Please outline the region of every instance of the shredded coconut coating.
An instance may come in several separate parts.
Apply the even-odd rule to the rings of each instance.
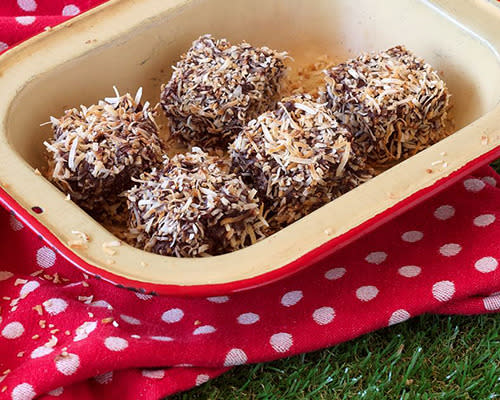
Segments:
[[[331,111],[323,104],[317,103],[308,95],[298,95],[281,99],[276,110],[267,112],[252,120],[231,145],[229,149],[233,164],[258,191],[260,197],[265,203],[269,216],[268,220],[273,230],[281,228],[295,221],[370,178],[370,172],[359,155],[357,147],[352,141],[352,135],[337,123]]]
[[[195,257],[220,254],[232,251],[254,243],[264,237],[263,231],[267,226],[256,191],[248,187],[238,176],[230,172],[230,160],[208,155],[198,148],[194,147],[191,153],[179,154],[166,161],[163,167],[142,175],[137,185],[127,192],[128,207],[130,214],[129,225],[131,234],[135,236],[137,247],[155,253],[180,257]]]
[[[279,98],[280,86],[286,71],[285,61],[286,53],[281,53],[266,47],[256,48],[247,43],[232,45],[225,39],[216,40],[210,35],[205,35],[193,42],[192,46],[177,64],[170,80],[162,89],[161,104],[169,120],[171,135],[182,139],[189,144],[207,149],[215,147],[226,147],[248,121],[269,109],[273,108]]]
[[[83,106],[79,109],[74,108],[66,111],[60,119],[50,117],[54,134],[52,139],[44,143],[48,152],[48,165],[47,178],[51,181],[83,208],[91,212],[107,212],[116,206],[119,201],[118,196],[122,191],[132,186],[131,176],[138,176],[144,171],[161,164],[163,159],[163,146],[158,136],[158,129],[146,102],[144,106],[140,104],[141,88],[134,99],[129,93],[121,97],[116,90],[116,97],[106,99],[88,107]]]
[[[448,125],[449,95],[446,85],[435,70],[421,59],[416,57],[403,46],[397,46],[381,52],[365,54],[338,65],[326,71],[326,90],[322,95],[322,101],[327,101],[337,119],[347,126],[356,138],[356,142],[362,144],[370,159],[381,164],[394,162],[411,156],[445,137],[449,132]]]

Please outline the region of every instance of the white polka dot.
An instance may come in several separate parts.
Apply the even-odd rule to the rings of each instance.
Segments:
[[[21,25],[26,26],[33,24],[35,22],[36,18],[35,16],[19,16],[15,18],[17,22]]]
[[[63,387],[59,387],[53,390],[48,392],[48,395],[56,397],[60,396],[64,391],[64,389]]]
[[[55,315],[59,314],[63,312],[67,309],[68,305],[68,304],[65,300],[58,298],[52,298],[48,300],[42,303],[42,304],[45,309],[45,311],[51,315]]]
[[[175,308],[164,312],[161,318],[164,322],[169,323],[174,323],[179,321],[183,318],[184,314],[184,313],[181,309]]]
[[[496,179],[494,177],[490,176],[486,176],[480,179],[485,183],[490,185],[491,186],[496,187],[497,183]]]
[[[146,370],[142,370],[142,376],[153,379],[163,379],[165,376],[165,370],[161,369],[152,370],[144,369]]]
[[[384,252],[372,252],[365,257],[365,260],[369,263],[378,265],[385,261],[387,258],[387,254]]]
[[[493,311],[500,310],[500,293],[496,293],[498,294],[493,294],[487,297],[483,298],[483,302],[485,309],[489,311]]]
[[[246,363],[248,359],[247,356],[244,351],[238,348],[232,348],[227,354],[225,358],[224,365],[225,367],[232,366],[241,365]]]
[[[491,257],[484,257],[475,262],[475,266],[476,270],[483,273],[487,273],[492,272],[496,270],[498,266],[498,262],[495,258]]]
[[[292,291],[288,292],[282,296],[281,300],[281,304],[286,307],[289,307],[294,305],[298,303],[303,297],[303,292],[299,290],[294,290],[296,291]]]
[[[56,255],[54,251],[48,247],[44,246],[37,251],[36,259],[39,266],[43,268],[47,268],[52,267],[55,263],[56,259]]]
[[[193,335],[197,335],[206,334],[212,333],[216,331],[216,330],[217,329],[210,325],[204,325],[206,326],[201,326],[197,328],[193,331]]]
[[[23,325],[19,322],[15,321],[17,322],[12,322],[8,324],[3,328],[2,332],[2,336],[7,339],[14,339],[18,338],[23,334],[25,330]]]
[[[95,330],[97,326],[97,322],[95,321],[89,321],[85,322],[76,329],[76,334],[73,340],[75,342],[80,341],[86,339],[89,335],[89,334]]]
[[[150,300],[155,296],[151,295],[150,295],[136,292],[135,295],[140,299],[145,301]]]
[[[99,301],[95,301],[89,304],[90,306],[95,307],[107,308],[108,310],[112,310],[113,308],[107,301],[103,300],[97,300]]]
[[[173,341],[173,338],[166,336],[151,336],[150,338],[153,340],[163,342],[168,342]]]
[[[36,394],[33,388],[30,384],[26,383],[23,383],[18,385],[12,390],[12,395],[11,393],[12,400],[32,400],[36,395]]]
[[[109,337],[105,339],[104,343],[107,348],[112,351],[121,351],[127,348],[128,347],[128,343],[125,339],[118,337]]]
[[[0,41],[0,52],[2,52],[8,49],[9,46],[4,42]]]
[[[313,318],[316,323],[320,325],[324,325],[328,324],[333,321],[333,320],[335,316],[335,312],[333,308],[329,307],[323,307],[316,309],[313,313]]]
[[[80,365],[80,361],[79,356],[75,354],[70,353],[64,356],[63,355],[56,357],[55,364],[58,371],[64,375],[68,376],[74,374],[77,370]]]
[[[440,302],[444,302],[450,300],[453,296],[455,292],[455,286],[453,282],[445,280],[446,281],[441,281],[434,284],[432,288],[432,293],[434,298]]]
[[[439,251],[441,255],[442,255],[446,257],[451,257],[457,255],[462,249],[462,248],[459,244],[453,243],[449,243],[440,247]]]
[[[396,324],[403,322],[409,319],[411,317],[410,316],[409,312],[403,309],[399,309],[399,310],[394,311],[389,319],[388,325],[390,326]]]
[[[55,349],[45,346],[41,346],[33,350],[30,356],[33,359],[39,358],[47,355],[53,352],[54,350]]]
[[[67,5],[63,8],[62,13],[63,16],[75,16],[79,14],[80,13],[80,9],[75,5],[72,4],[68,5]]]
[[[419,275],[421,273],[421,269],[419,266],[415,266],[411,265],[412,266],[404,266],[398,269],[398,273],[403,276],[409,278],[415,277]]]
[[[379,291],[377,287],[369,285],[370,286],[365,286],[359,287],[356,291],[356,297],[360,300],[365,302],[369,301],[373,299],[378,295]]]
[[[199,374],[196,378],[195,382],[196,386],[199,386],[209,381],[210,377],[208,375],[204,374]]]
[[[12,273],[8,271],[0,271],[0,281],[3,281],[8,279],[14,276],[13,273]]]
[[[436,218],[440,220],[447,220],[451,218],[455,215],[455,209],[453,206],[449,205],[442,205],[435,210],[434,213],[435,218]]]
[[[13,216],[11,214],[9,222],[10,226],[13,231],[20,231],[24,227],[22,223],[17,219]],[[4,50],[6,49],[2,49],[2,42],[0,42],[0,52]]]
[[[98,375],[94,377],[95,381],[100,384],[107,384],[111,382],[113,378],[113,371],[112,371]]]
[[[475,226],[481,227],[485,227],[492,224],[495,220],[496,219],[495,215],[491,214],[484,214],[475,218],[473,222]]]
[[[228,296],[217,296],[215,297],[208,297],[207,300],[214,303],[224,303],[230,300]]]
[[[482,190],[485,186],[485,184],[482,180],[474,178],[466,179],[463,183],[466,190],[470,192],[478,192]]]
[[[132,325],[140,325],[141,323],[141,321],[140,320],[133,317],[127,315],[121,314],[120,317],[122,320]]]
[[[341,267],[337,267],[339,268],[334,268],[327,271],[324,276],[325,276],[326,279],[330,280],[334,280],[339,279],[344,276],[345,272],[346,274],[346,269]]]
[[[272,347],[276,352],[281,353],[287,352],[291,347],[293,344],[293,336],[288,333],[281,332],[271,336],[270,341],[270,343]]]
[[[24,298],[29,294],[35,290],[40,286],[40,283],[36,281],[29,281],[23,285],[20,291],[20,297],[23,298]]]
[[[420,231],[408,231],[404,233],[403,233],[401,237],[403,241],[407,242],[412,243],[419,241],[423,238],[424,234]]]
[[[17,0],[17,3],[20,8],[25,11],[30,12],[35,11],[37,7],[37,4],[35,0]]]
[[[250,325],[255,323],[259,321],[260,318],[258,314],[253,313],[249,312],[250,313],[244,313],[238,316],[237,319],[238,323],[244,325]]]

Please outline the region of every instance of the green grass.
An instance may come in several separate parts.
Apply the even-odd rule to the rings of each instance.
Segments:
[[[500,315],[488,315],[472,317],[454,316],[436,316],[426,315],[331,348],[270,363],[239,367],[197,389],[172,397],[177,400],[188,399],[378,399],[500,399]]]
[[[401,324],[378,331],[349,342],[316,352],[268,363],[239,367],[200,387],[172,397],[176,400],[207,399],[368,399],[447,399],[451,400],[468,399],[500,399],[500,314],[477,316],[444,316],[424,315]],[[500,159],[492,164],[500,173]]]
[[[500,159],[497,160],[491,164],[493,168],[495,168],[498,173],[500,173]]]

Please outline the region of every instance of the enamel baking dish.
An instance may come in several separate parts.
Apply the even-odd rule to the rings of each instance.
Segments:
[[[245,289],[271,282],[304,268],[452,183],[471,170],[500,156],[500,10],[485,0],[456,1],[452,0],[251,0],[117,0],[112,1],[22,44],[0,57],[0,201],[24,223],[38,233],[63,256],[83,270],[119,285],[141,291],[181,295],[217,295]],[[288,51],[298,64],[310,61],[320,54],[329,54],[342,61],[363,51],[382,50],[402,43],[442,73],[452,95],[456,133],[369,181],[274,235],[250,247],[225,255],[196,259],[181,259],[151,254],[123,244],[112,257],[103,250],[103,244],[117,239],[35,171],[45,166],[43,142],[51,133],[49,126],[39,127],[51,115],[60,116],[66,108],[91,103],[113,94],[112,86],[116,85],[122,93],[144,87],[144,98],[155,104],[159,99],[160,85],[168,80],[172,66],[195,38],[204,33],[227,38],[234,43],[245,40],[251,43]],[[74,230],[86,232],[91,238],[87,248],[74,249],[67,243],[75,239]]]

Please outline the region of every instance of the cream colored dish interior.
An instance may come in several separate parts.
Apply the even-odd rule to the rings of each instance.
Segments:
[[[73,239],[72,230],[84,231],[92,237],[88,249],[75,251],[88,262],[125,277],[148,282],[183,285],[222,283],[249,278],[281,267],[331,239],[349,230],[419,190],[432,184],[500,143],[498,128],[492,122],[492,114],[499,115],[500,79],[499,39],[494,36],[500,25],[500,10],[482,0],[464,2],[401,0],[376,1],[370,0],[231,0],[145,0],[141,2],[125,0],[112,2],[53,31],[45,34],[0,57],[0,84],[3,100],[0,110],[0,181],[11,195],[27,209],[39,205],[45,212],[37,216],[64,244]],[[459,132],[347,194],[262,242],[234,253],[203,259],[179,259],[151,254],[123,245],[113,257],[102,251],[102,243],[113,240],[113,236],[72,203],[64,200],[64,195],[43,178],[34,174],[32,169],[45,167],[43,142],[50,134],[50,127],[39,127],[50,115],[59,116],[66,108],[95,102],[99,99],[113,94],[112,86],[116,85],[122,93],[144,87],[144,98],[155,104],[159,99],[160,85],[168,80],[172,66],[195,38],[204,33],[227,38],[234,43],[245,40],[251,43],[288,51],[298,65],[311,62],[317,55],[328,54],[341,61],[365,51],[380,50],[402,43],[442,73],[452,95],[455,127]],[[433,162],[444,157],[448,167],[438,167],[430,174],[426,172]]]

